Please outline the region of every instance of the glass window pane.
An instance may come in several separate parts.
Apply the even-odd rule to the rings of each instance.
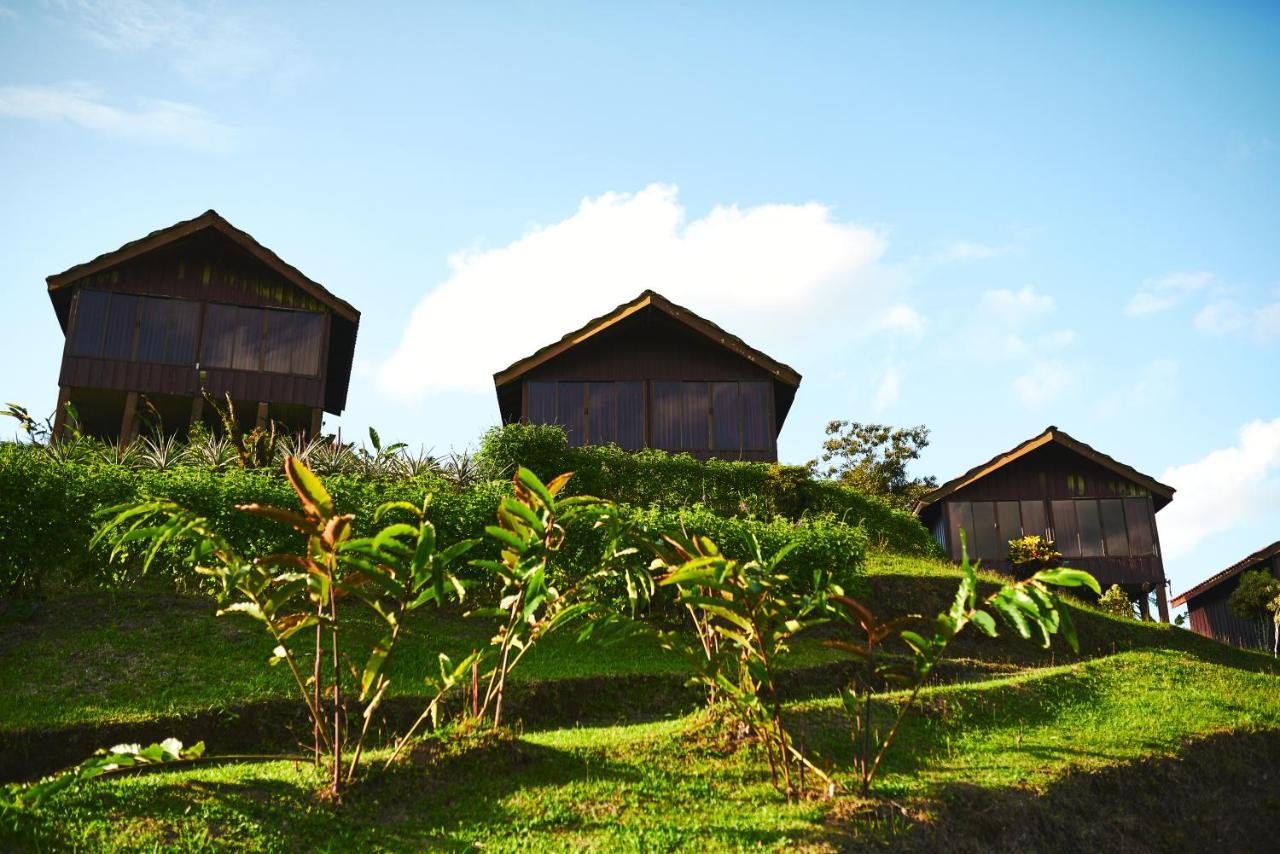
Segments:
[[[771,446],[773,433],[769,409],[769,394],[768,383],[751,381],[739,383],[742,412],[743,449],[748,450],[768,450]]]
[[[682,392],[681,433],[681,448],[691,450],[706,450],[710,444],[710,402],[708,382],[684,382]]]
[[[296,330],[296,338],[291,365],[292,373],[313,376],[320,374],[320,363],[324,329],[324,315],[313,312],[294,312],[294,323]]]
[[[236,309],[235,332],[235,346],[233,367],[238,370],[256,371],[261,370],[262,344],[264,313],[261,309],[243,307]]]
[[[1009,550],[1008,544],[1010,540],[1017,539],[1022,536],[1021,516],[1018,501],[999,501],[997,505],[997,516],[999,535],[999,557],[1003,559],[1007,558]]]
[[[135,336],[140,298],[133,295],[112,293],[109,304],[106,336],[102,355],[107,358],[128,360],[133,357]]]
[[[165,348],[169,325],[169,309],[171,300],[160,298],[142,298],[141,312],[139,321],[136,360],[146,362],[163,362],[165,358]]]
[[[580,382],[559,382],[556,421],[565,428],[569,446],[579,446],[585,444],[585,384]]]
[[[973,521],[974,533],[972,539],[972,548],[971,557],[983,559],[995,559],[1000,557],[1000,545],[997,524],[995,502],[984,501],[982,502],[973,502]]]
[[[621,448],[631,450],[640,449],[644,444],[645,407],[644,402],[644,384],[640,382],[620,382],[615,384],[615,394],[617,414],[616,442]]]
[[[681,382],[660,382],[654,381],[652,385],[652,397],[653,417],[651,443],[653,447],[666,450],[678,450],[680,446],[680,414]]]
[[[601,445],[616,442],[617,430],[617,409],[614,382],[596,382],[588,384],[587,417],[590,444]]]
[[[1055,548],[1065,556],[1081,556],[1078,525],[1075,508],[1075,502],[1070,500],[1056,500],[1051,502],[1052,520]]]
[[[1130,555],[1150,555],[1155,553],[1154,542],[1152,531],[1152,518],[1153,514],[1149,500],[1145,498],[1125,498],[1123,502],[1127,526]]]
[[[101,355],[103,335],[105,329],[109,296],[106,292],[82,289],[78,294],[71,350],[72,355],[95,357]]]
[[[741,446],[741,412],[739,400],[739,387],[737,382],[717,382],[712,384],[713,438],[713,448],[738,451]]]
[[[203,338],[201,364],[209,367],[230,368],[233,363],[236,334],[237,307],[211,303],[207,308]]]
[[[263,364],[262,369],[269,372],[288,373],[292,371],[293,352],[300,347],[302,343],[300,339],[301,325],[295,321],[296,314],[292,312],[270,310],[265,312],[266,316],[267,328],[264,344]]]
[[[1080,556],[1088,557],[1103,556],[1105,552],[1097,500],[1077,500],[1075,508],[1079,527],[1080,549]]]
[[[165,361],[169,363],[190,365],[194,364],[200,313],[200,304],[189,300],[170,300],[170,326],[167,343]]]
[[[1023,536],[1037,535],[1047,538],[1049,535],[1044,502],[1040,500],[1029,500],[1020,502]]]
[[[1098,501],[1107,556],[1129,556],[1129,550],[1123,505],[1121,499],[1107,499]]]
[[[532,424],[556,424],[556,393],[557,383],[544,381],[531,381],[528,385],[529,398],[528,403],[528,421]]]
[[[970,502],[960,501],[948,502],[949,530],[949,536],[952,558],[958,560],[962,559],[961,537],[959,532],[963,529],[968,549],[972,554],[974,532],[973,527],[972,506]]]

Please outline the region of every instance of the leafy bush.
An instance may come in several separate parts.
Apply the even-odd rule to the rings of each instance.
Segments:
[[[835,482],[817,478],[808,467],[763,463],[713,460],[702,462],[686,454],[671,454],[656,450],[629,452],[613,446],[569,447],[563,430],[557,426],[515,424],[492,428],[483,439],[477,457],[492,470],[509,474],[520,464],[546,479],[562,471],[575,472],[571,488],[578,494],[596,495],[630,505],[670,509],[701,505],[717,515],[769,519],[779,516],[791,520],[827,514],[844,523],[864,527],[870,546],[908,554],[937,555],[937,544],[915,517],[877,498],[868,497]]]
[[[89,548],[101,509],[147,499],[168,499],[208,521],[238,554],[264,554],[298,549],[304,541],[300,533],[235,510],[237,504],[288,505],[296,499],[287,481],[277,473],[232,467],[218,472],[186,465],[160,471],[131,469],[100,463],[57,462],[30,446],[0,444],[0,595],[61,585],[112,587],[137,579],[142,547],[135,545],[127,561],[110,563],[106,547]],[[644,532],[683,530],[716,538],[730,558],[746,560],[753,554],[752,535],[769,554],[794,540],[798,544],[783,567],[797,583],[809,584],[816,569],[850,589],[860,575],[869,537],[866,526],[845,525],[837,516],[813,512],[796,523],[787,519],[727,518],[705,506],[640,508],[624,505],[618,508],[626,523]],[[460,489],[433,473],[401,480],[339,475],[324,478],[339,513],[355,515],[354,537],[371,535],[365,528],[381,503],[404,500],[419,506],[427,493],[435,494],[428,515],[444,542],[483,536],[485,526],[495,522],[495,507],[513,490],[509,481],[482,481]],[[608,545],[602,532],[582,523],[554,568],[562,585],[597,570]],[[185,553],[170,545],[160,549],[149,574],[180,588],[194,586],[196,577],[182,564]],[[470,582],[498,584],[491,574],[472,567],[459,568],[459,576]],[[499,559],[499,546],[488,538],[476,550],[477,557]],[[611,592],[620,601],[626,596],[625,577],[619,574]],[[633,554],[627,559],[640,566],[645,558]]]
[[[1061,566],[1063,555],[1054,548],[1054,542],[1037,535],[1030,536],[1009,540],[1009,562],[1018,570],[1033,573],[1039,570]]]
[[[1134,605],[1128,594],[1117,584],[1113,584],[1098,600],[1099,609],[1114,616],[1132,619],[1134,618]]]

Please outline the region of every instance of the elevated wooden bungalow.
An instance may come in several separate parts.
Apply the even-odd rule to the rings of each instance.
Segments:
[[[1271,649],[1273,630],[1269,620],[1260,617],[1256,620],[1243,619],[1231,613],[1227,607],[1227,602],[1238,586],[1243,572],[1263,568],[1280,580],[1280,541],[1277,541],[1219,572],[1174,598],[1172,604],[1176,607],[1186,605],[1191,629],[1199,633],[1240,647]]]
[[[1053,540],[1070,566],[1090,571],[1104,588],[1119,583],[1134,600],[1145,602],[1148,590],[1156,593],[1160,619],[1168,622],[1166,579],[1161,558],[1155,514],[1172,500],[1174,490],[1051,426],[1041,434],[947,482],[921,499],[914,511],[953,560],[961,559],[959,531],[965,529],[969,554],[997,571],[1011,572],[1008,542],[1024,536],[1039,535]]]
[[[625,449],[654,448],[706,458],[777,461],[777,439],[802,378],[794,369],[753,348],[711,322],[649,290],[496,374],[494,380],[503,423],[561,424],[573,445],[613,443]]]
[[[203,403],[202,388],[220,400],[229,392],[245,427],[271,419],[291,430],[319,433],[323,411],[339,415],[345,406],[360,313],[211,210],[47,278],[49,295],[65,337],[56,428],[62,430],[67,402],[73,403],[85,432],[102,437],[130,438],[137,432],[141,397],[159,414],[166,433],[183,433],[194,420],[213,420]]]

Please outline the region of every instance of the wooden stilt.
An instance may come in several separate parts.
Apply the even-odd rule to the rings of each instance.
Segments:
[[[311,411],[310,428],[309,438],[313,439],[317,437],[321,434],[323,414],[323,410],[319,408],[313,408]]]
[[[264,401],[258,403],[256,418],[256,428],[265,429],[268,419],[268,403]]]
[[[202,394],[198,394],[192,398],[192,402],[188,426],[188,430],[198,424],[202,423],[203,417],[204,398]]]
[[[1156,587],[1157,606],[1159,617],[1162,622],[1167,623],[1170,621],[1169,607],[1165,585],[1162,583]]]
[[[66,409],[69,402],[70,390],[68,387],[60,387],[54,418],[52,429],[52,435],[53,439],[58,440],[62,439],[65,428],[67,414]]]
[[[124,409],[120,431],[120,444],[127,444],[133,441],[136,435],[137,409],[139,394],[135,391],[129,391],[126,395]]]

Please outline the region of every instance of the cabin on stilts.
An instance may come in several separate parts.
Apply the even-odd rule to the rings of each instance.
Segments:
[[[1102,453],[1051,425],[1044,432],[972,469],[923,496],[914,511],[953,561],[961,559],[960,529],[965,531],[969,557],[980,559],[986,567],[1009,574],[1015,570],[1009,562],[1009,540],[1037,534],[1053,541],[1069,566],[1091,572],[1105,590],[1118,583],[1147,615],[1148,595],[1154,592],[1160,620],[1168,622],[1167,583],[1161,557],[1155,514],[1172,501],[1174,489]]]
[[[565,429],[570,445],[613,444],[628,450],[649,448],[688,453],[699,459],[777,461],[777,439],[802,378],[799,373],[702,317],[648,289],[635,298],[495,374],[494,380],[502,423],[559,424]]]
[[[54,433],[62,434],[70,402],[84,434],[126,441],[137,435],[144,414],[160,422],[151,426],[168,434],[185,434],[190,424],[203,421],[216,428],[216,415],[204,403],[204,393],[220,401],[230,394],[243,429],[273,421],[287,431],[318,435],[324,412],[340,414],[345,406],[360,313],[213,211],[162,229],[47,279],[48,292],[65,338]]]

